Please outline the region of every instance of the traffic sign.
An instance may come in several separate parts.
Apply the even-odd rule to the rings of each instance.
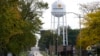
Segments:
[[[92,47],[91,46],[87,46],[86,50],[88,51],[92,50]]]

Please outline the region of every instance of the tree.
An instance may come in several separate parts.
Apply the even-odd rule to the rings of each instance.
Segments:
[[[99,6],[100,6],[100,4],[99,3],[93,3],[93,4],[96,4],[95,6],[94,5],[92,6],[92,5],[89,5],[88,6],[86,5],[86,7],[82,6],[82,8],[83,8],[89,11],[91,11],[85,14],[84,19],[83,19],[83,22],[82,22],[84,26],[84,28],[82,29],[80,34],[82,35],[78,37],[81,38],[80,40],[78,39],[77,45],[80,45],[79,43],[80,43],[81,40],[81,44],[84,44],[84,45],[81,45],[84,50],[87,46],[89,46],[89,45],[94,45],[94,44],[97,44],[100,43],[100,39],[99,36],[100,36],[100,32],[99,31],[100,31],[100,20],[99,19],[100,19],[100,16],[99,16],[100,15],[100,9],[99,9],[100,7]],[[93,9],[91,10],[91,6]],[[87,7],[88,7],[88,8]]]
[[[78,37],[78,34],[79,34],[79,29],[71,29],[71,27],[69,26],[67,27],[65,26],[65,34],[67,29],[67,33],[68,33],[68,43],[69,45],[76,45],[76,39]],[[63,28],[61,26],[60,29],[62,30],[60,31],[61,35],[60,36],[63,37]],[[65,35],[66,35],[66,34]]]
[[[22,34],[24,32],[20,29],[23,28],[25,27],[23,26],[27,26],[27,23],[22,20],[19,12],[17,8],[16,10],[17,6],[17,1],[10,0],[6,1],[1,0],[0,5],[1,3],[0,8],[1,6],[0,13],[0,27],[1,25],[0,30],[0,43],[1,47],[0,45],[0,51],[3,52],[8,52],[7,45],[12,37],[13,36],[18,34]],[[15,12],[12,12],[13,11]]]
[[[76,40],[78,36],[79,33],[79,29],[68,29],[68,41],[69,45],[76,45]]]
[[[52,32],[51,30],[42,30],[41,33],[41,37],[39,41],[39,46],[41,51],[42,50],[49,49],[50,44],[51,45],[55,45],[57,43],[55,43],[57,36],[57,34]],[[62,39],[58,37],[58,40],[59,44],[58,42],[59,46],[61,41],[59,40]]]
[[[21,15],[23,19],[24,20],[29,22],[31,26],[29,29],[31,28],[31,31],[34,36],[37,32],[38,34],[38,32],[41,28],[42,23],[43,24],[39,18],[43,16],[39,14],[43,14],[41,10],[46,9],[48,8],[48,4],[43,2],[44,1],[31,0],[20,0],[19,3],[19,7],[21,14]]]
[[[23,20],[28,21],[31,25],[31,31],[33,34],[34,36],[37,32],[38,34],[38,32],[41,28],[42,23],[43,24],[39,18],[42,17],[42,13],[43,15],[42,11],[43,9],[47,9],[48,8],[48,4],[43,2],[44,1],[31,0],[20,0],[19,3],[19,8],[21,11],[20,10],[21,14],[21,15],[23,19]],[[41,15],[40,16],[40,14],[41,14]]]
[[[57,42],[58,46],[61,45],[63,45],[63,28],[61,26],[60,28],[60,36],[57,36],[57,30],[56,28],[55,33],[51,31],[53,30],[45,30],[41,31],[41,37],[39,41],[39,45],[40,49],[46,50],[44,49],[47,48],[48,49],[50,45],[56,45],[56,38],[58,38],[58,42],[57,40],[58,44]],[[76,39],[78,35],[79,31],[78,29],[72,29],[69,27],[67,28],[68,32],[68,44],[71,45],[75,45],[76,43]],[[65,28],[66,29],[66,26]],[[66,30],[65,30],[65,31],[66,31]]]
[[[97,10],[98,8],[99,10],[100,2],[92,2],[90,3],[84,4],[80,4],[80,10],[85,14],[93,12]]]
[[[31,47],[32,46],[34,46],[36,42],[35,33],[37,33],[39,31],[41,24],[41,22],[40,22],[38,14],[37,14],[34,12],[28,13],[28,17],[26,12],[26,14],[23,13],[22,15],[22,11],[24,11],[18,7],[19,5],[18,3],[20,2],[17,0],[6,0],[8,1],[1,0],[0,5],[1,9],[0,7],[0,53],[4,53],[2,54],[9,52],[13,52],[11,53],[17,54],[21,51],[25,50]],[[33,18],[28,18],[31,16],[29,16],[31,13],[32,17]],[[29,12],[30,12],[31,8],[30,10],[26,11]],[[42,10],[43,7],[40,6]],[[26,16],[25,18],[22,16]],[[29,9],[29,7],[27,8]],[[1,54],[0,56],[2,56]]]

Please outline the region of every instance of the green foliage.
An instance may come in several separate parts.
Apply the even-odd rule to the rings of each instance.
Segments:
[[[91,42],[89,43],[85,46],[95,44],[100,42],[100,37],[99,39],[100,33],[99,34],[100,26],[100,19],[99,21],[100,17],[99,14],[100,16],[100,11],[96,11],[98,12],[94,12],[87,14],[87,18],[85,18],[90,20],[86,22],[85,23],[84,25],[86,26],[85,30],[82,31],[82,35],[86,38],[85,40],[86,42]],[[88,40],[89,41],[87,41],[87,40]]]
[[[78,36],[79,33],[79,29],[68,29],[68,41],[69,45],[76,45],[76,40]]]
[[[55,35],[52,31],[51,33],[51,30],[42,30],[41,33],[41,37],[39,41],[39,46],[41,50],[45,50],[46,47],[48,49],[50,45],[55,45],[56,43],[56,38],[58,38],[58,42],[57,40],[59,46],[62,42],[61,37],[59,36],[57,36],[56,32]]]
[[[39,46],[41,50],[45,50],[46,47],[48,49],[50,45],[54,45],[55,35],[56,34],[54,34],[49,30],[42,30],[41,33],[41,37],[39,41]]]
[[[63,43],[63,38],[62,33],[64,32],[62,32],[63,29],[62,26],[60,30],[62,31],[60,32],[62,34],[60,36],[57,36],[57,32],[53,33],[55,32],[51,32],[51,30],[45,30],[41,31],[41,37],[39,41],[39,45],[40,49],[45,50],[46,47],[48,49],[50,45],[54,45],[55,47],[56,43],[56,39],[58,38],[57,44],[60,45],[64,44]],[[71,29],[69,26],[68,29],[68,41],[69,45],[75,45],[76,43],[76,39],[78,35],[79,31],[78,29]],[[66,29],[66,27],[64,28]],[[67,30],[65,30],[65,31],[66,31]]]
[[[35,33],[37,33],[41,27],[42,22],[41,21],[39,18],[40,16],[39,17],[37,12],[36,14],[35,12],[31,10],[33,8],[30,8],[32,4],[33,3],[29,3],[25,4],[26,2],[26,0],[25,1],[23,0],[24,1],[20,0],[21,3],[22,2],[21,4],[20,2],[19,4],[19,0],[5,0],[7,1],[3,0],[0,0],[0,8],[1,6],[0,11],[0,52],[11,52],[15,54],[17,54],[21,51],[25,50],[29,50],[30,47],[34,46],[36,42],[36,38]],[[23,8],[20,8],[20,4],[22,7]],[[40,8],[42,8],[42,9],[46,6]],[[37,10],[36,8],[35,10]]]
[[[2,4],[2,6],[0,10],[0,24],[1,22],[0,27],[0,38],[1,44],[0,42],[1,47],[0,50],[1,51],[7,51],[7,46],[5,46],[9,43],[10,39],[13,35],[21,34],[24,32],[20,29],[22,28],[27,25],[26,24],[22,19],[21,21],[21,17],[19,13],[18,9],[15,8],[18,6],[15,5],[14,7],[10,5],[7,5],[10,3],[8,1],[4,2],[8,4]],[[2,0],[1,4],[3,2]],[[2,13],[2,11],[3,11],[3,12]],[[12,12],[13,11],[15,12]],[[4,50],[2,50],[2,49],[3,49]]]
[[[100,17],[100,10],[98,8],[100,7],[95,8],[95,7],[96,6],[92,7],[96,9],[93,9],[93,11],[86,13],[85,18],[84,16],[84,21],[82,22],[84,26],[84,27],[81,32],[80,34],[81,34],[78,39],[77,45],[79,46],[80,45],[80,41],[82,45],[81,44],[82,48],[86,49],[85,48],[90,45],[97,44],[99,43],[100,45],[100,36],[99,38],[100,34],[100,19],[99,21]],[[86,9],[87,9],[87,8],[86,7]],[[84,44],[84,45],[83,46],[83,44]]]
[[[49,8],[48,7],[48,4],[43,2],[39,2],[38,0],[38,2],[35,0],[20,0],[19,3],[19,8],[21,11],[20,10],[21,14],[21,15],[24,21],[25,20],[26,20],[32,24],[33,24],[32,28],[33,27],[32,31],[33,33],[37,31],[41,28],[42,23],[40,19],[38,18],[42,16],[38,16],[42,13],[38,13],[43,11],[40,10],[45,9]],[[38,12],[38,10],[39,10],[39,11]]]
[[[66,31],[67,30],[68,38],[68,44],[71,45],[75,45],[76,44],[76,40],[78,36],[79,32],[79,29],[71,29],[71,27],[70,26],[66,27],[65,28],[65,33]],[[61,36],[63,39],[63,33],[62,35],[63,31],[63,28],[61,26]],[[65,34],[65,36],[66,36],[66,35]],[[66,28],[67,28],[67,29],[66,29]]]
[[[21,11],[20,10],[21,14],[21,15],[23,19],[24,20],[28,22],[29,22],[31,27],[29,29],[31,28],[31,32],[34,34],[38,32],[41,28],[42,23],[40,19],[38,18],[41,17],[39,13],[40,12],[36,10],[38,10],[42,11],[39,9],[47,9],[48,5],[47,3],[42,2],[38,2],[35,0],[29,0],[31,1],[25,0],[20,0],[19,3],[19,8]],[[31,37],[30,40],[32,40]],[[27,26],[27,28],[28,28],[28,27]],[[31,43],[30,42],[30,44],[31,44]]]
[[[34,35],[29,32],[27,32],[25,33],[20,35],[16,35],[12,37],[14,38],[11,38],[9,44],[7,46],[9,47],[7,47],[11,52],[16,53],[20,52],[21,51],[26,50],[31,47],[35,45],[36,39]]]

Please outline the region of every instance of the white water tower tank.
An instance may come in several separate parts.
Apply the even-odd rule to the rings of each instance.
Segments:
[[[52,5],[52,11],[51,12],[53,16],[58,17],[63,17],[66,13],[66,9],[64,3],[62,1],[58,0],[59,1],[55,1]]]

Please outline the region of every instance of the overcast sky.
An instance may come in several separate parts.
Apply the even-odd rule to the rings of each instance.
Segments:
[[[66,12],[73,12],[79,14],[81,13],[79,9],[79,4],[83,4],[86,3],[84,4],[97,1],[100,1],[100,0],[61,0],[63,3],[64,1],[64,3],[66,7]],[[49,9],[45,10],[43,16],[43,18],[41,19],[44,24],[42,25],[43,29],[50,29],[51,28],[50,24],[51,26],[51,5],[56,1],[58,0],[42,0],[48,3],[49,5]],[[67,23],[71,28],[76,29],[74,28],[79,28],[79,19],[75,17],[77,17],[78,16],[71,14],[66,14],[67,18],[66,16],[67,20]]]

